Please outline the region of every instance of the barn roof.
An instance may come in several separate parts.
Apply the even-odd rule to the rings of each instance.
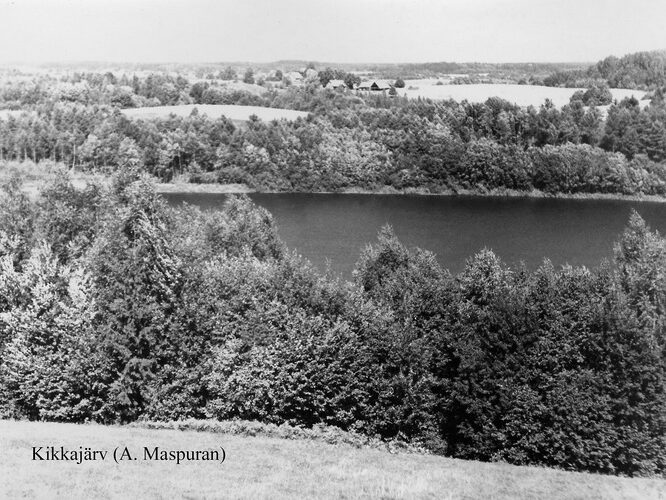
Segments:
[[[326,86],[326,88],[334,88],[343,86],[347,86],[344,80],[338,79],[331,79]]]
[[[381,90],[387,90],[391,88],[392,86],[391,84],[385,81],[381,80],[368,80],[362,82],[358,86],[358,88],[370,88],[374,85],[375,85]]]
[[[389,89],[393,86],[391,84],[383,80],[375,80],[374,83],[381,89]]]

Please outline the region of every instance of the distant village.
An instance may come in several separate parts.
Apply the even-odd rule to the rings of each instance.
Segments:
[[[396,89],[404,86],[404,81],[399,78],[393,81],[372,78],[372,74],[365,72],[346,72],[329,68],[318,71],[312,67],[304,68],[300,70],[283,71],[279,69],[268,71],[257,70],[256,72],[250,68],[245,69],[229,67],[216,73],[198,74],[189,75],[191,81],[229,80],[262,86],[268,88],[283,88],[292,86],[318,85],[324,88],[341,91],[375,92],[390,95],[397,95]]]
[[[347,80],[335,78],[331,79],[326,78],[322,79],[320,74],[314,69],[307,69],[302,72],[294,71],[286,73],[283,78],[291,85],[302,85],[319,77],[321,83],[324,88],[336,90],[353,90],[373,92],[389,91],[396,87],[395,82],[390,82],[383,80],[373,80],[375,79],[362,80],[358,76],[358,82],[351,82]],[[271,72],[273,77],[277,72]]]

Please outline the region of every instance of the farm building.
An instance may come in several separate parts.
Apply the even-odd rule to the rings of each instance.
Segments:
[[[325,87],[325,88],[338,90],[339,89],[343,90],[348,88],[346,84],[343,80],[335,79],[329,81]]]
[[[372,81],[364,81],[360,83],[356,89],[363,91],[386,91],[392,89],[392,85],[384,81],[378,80]]]

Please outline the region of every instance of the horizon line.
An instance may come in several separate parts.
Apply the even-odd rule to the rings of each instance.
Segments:
[[[80,60],[69,60],[55,61],[51,60],[39,61],[0,61],[0,65],[61,65],[84,64],[147,65],[165,65],[169,64],[192,65],[215,65],[226,64],[231,65],[250,64],[263,65],[297,63],[324,65],[383,65],[388,66],[411,65],[447,64],[470,65],[479,64],[496,65],[519,64],[523,65],[528,64],[542,65],[551,64],[594,64],[599,61],[502,61],[498,62],[482,61],[439,61],[407,62],[403,61],[393,62],[376,62],[372,61],[360,62],[344,62],[322,61],[311,59],[282,59],[264,62],[248,60],[224,61],[204,61],[188,62],[176,60],[148,61],[91,60],[84,59]]]

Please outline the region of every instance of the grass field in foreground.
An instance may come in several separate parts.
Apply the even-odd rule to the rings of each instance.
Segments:
[[[655,479],[634,479],[566,472],[534,467],[522,467],[448,459],[443,457],[411,454],[391,454],[384,451],[302,440],[288,440],[171,430],[151,430],[127,427],[0,421],[0,498],[355,498],[448,498],[525,499],[624,498],[645,499],[666,497],[666,481]],[[107,450],[125,446],[140,459],[117,464],[109,457],[103,462],[89,462],[79,465],[70,462],[32,461],[32,447],[49,445],[77,449],[81,446]],[[142,460],[141,451],[144,446],[178,450],[198,450],[225,447],[226,462],[196,462],[182,463]]]

